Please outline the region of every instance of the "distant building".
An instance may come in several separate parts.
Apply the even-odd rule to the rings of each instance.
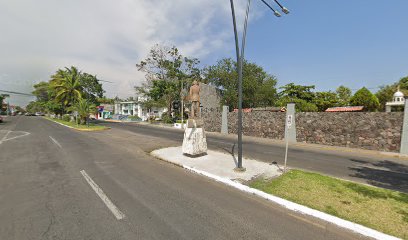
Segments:
[[[96,115],[96,119],[111,119],[114,113],[114,105],[112,104],[102,104],[98,106],[97,105],[98,114]]]
[[[392,111],[392,107],[399,106],[404,106],[405,104],[405,99],[404,95],[400,90],[399,85],[398,88],[397,92],[394,93],[393,97],[393,101],[391,102],[387,102],[386,105],[386,112],[390,112]]]
[[[326,112],[362,112],[364,110],[364,106],[348,106],[344,107],[334,107],[326,109],[325,113]]]
[[[147,121],[150,117],[158,118],[162,118],[163,113],[167,112],[167,108],[160,108],[154,107],[150,109],[144,108],[143,105],[143,101],[146,99],[137,96],[137,100],[133,101],[125,101],[115,102],[114,107],[114,114],[119,115],[132,116],[136,116],[140,117],[143,121]]]

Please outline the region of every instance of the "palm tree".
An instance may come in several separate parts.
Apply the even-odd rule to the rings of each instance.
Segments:
[[[62,103],[64,107],[73,106],[78,100],[82,98],[82,87],[80,83],[81,76],[81,72],[75,67],[71,66],[71,68],[65,68],[65,70],[59,69],[51,78],[51,87],[55,89],[56,94],[55,97],[57,101]]]
[[[78,113],[79,121],[80,124],[85,124],[87,119],[88,118],[90,113],[94,113],[96,108],[97,107],[93,104],[89,104],[86,99],[81,98],[79,99],[78,99],[74,105],[69,108],[70,111],[75,111]]]

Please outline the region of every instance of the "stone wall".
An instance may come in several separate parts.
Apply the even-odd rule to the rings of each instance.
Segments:
[[[216,109],[220,108],[221,94],[219,90],[213,86],[207,84],[201,83],[200,84],[200,105],[205,109]]]
[[[286,113],[279,112],[259,111],[253,111],[255,112],[243,113],[243,134],[249,136],[277,139],[283,139],[284,137],[285,121]],[[228,132],[237,134],[237,113],[231,112],[228,115]]]
[[[336,146],[340,146],[373,150],[398,152],[400,148],[403,118],[403,113],[399,112],[383,113],[385,112],[372,113],[368,112],[348,113],[330,113],[321,112],[317,113],[296,113],[296,119],[297,141],[300,142],[313,143]]]
[[[221,132],[222,117],[222,113],[220,109],[218,108],[202,108],[201,111],[201,116],[204,122],[204,127],[206,131],[213,132]]]
[[[316,113],[296,113],[296,120],[297,141],[300,142],[365,149],[382,151],[399,152],[400,148],[403,118],[403,112],[396,112],[386,113],[382,112],[374,113],[363,112],[353,113],[331,113],[320,112]],[[262,111],[255,111],[257,112],[243,113],[243,135],[250,136],[284,140],[284,128],[286,113]],[[220,132],[221,126],[221,113],[220,109],[205,109],[203,113],[206,131]],[[237,113],[231,112],[228,115],[228,133],[237,134]]]

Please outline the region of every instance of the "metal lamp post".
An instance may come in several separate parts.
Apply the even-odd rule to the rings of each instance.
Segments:
[[[236,21],[234,4],[234,0],[230,0],[232,16],[234,32],[236,52],[237,61],[238,83],[238,164],[234,170],[239,171],[243,171],[247,170],[242,166],[242,91],[243,65],[244,55],[246,40],[247,24],[249,15],[251,0],[248,0],[246,9],[246,13],[244,22],[244,26],[241,45],[241,54],[240,52]],[[268,8],[272,10],[275,16],[281,17],[281,14],[277,11],[269,4],[265,0],[261,0]],[[289,14],[289,10],[281,5],[277,0],[274,0],[285,14]]]

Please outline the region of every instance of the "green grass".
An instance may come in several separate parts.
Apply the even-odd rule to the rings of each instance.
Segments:
[[[404,239],[408,239],[408,194],[359,184],[313,173],[306,172],[298,170],[291,170],[278,178],[269,180],[259,178],[251,182],[249,186],[283,198],[309,207],[377,230]]]
[[[89,128],[87,125],[79,125],[75,123],[62,120],[58,119],[48,118],[50,117],[43,117],[45,118],[52,121],[64,124],[65,125],[72,127],[78,130],[89,131],[96,131],[109,129],[108,127],[94,124],[92,123],[89,124]]]

